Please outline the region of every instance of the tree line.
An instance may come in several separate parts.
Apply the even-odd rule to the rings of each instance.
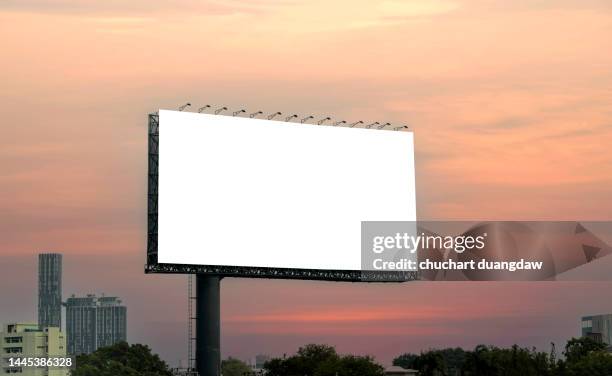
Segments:
[[[480,345],[469,351],[458,348],[432,349],[415,354],[406,353],[394,358],[393,364],[400,367],[419,370],[419,376],[612,376],[612,354],[606,352],[606,345],[589,338],[574,338],[568,341],[559,360],[554,352],[547,353],[514,345],[510,348],[500,348],[493,346]],[[343,355],[337,353],[334,347],[320,344],[310,344],[300,348],[294,355],[271,359],[264,364],[265,376],[384,376],[384,368],[369,356]],[[101,348],[90,354],[77,356],[76,366],[71,372],[71,376],[170,376],[174,374],[167,364],[146,345],[121,342],[111,346]],[[243,362],[234,358],[228,358],[222,362],[221,367],[223,376],[249,376],[254,374],[251,368]]]
[[[466,351],[460,348],[432,349],[419,354],[407,353],[394,359],[393,364],[405,368],[418,369],[420,376],[475,376],[479,375],[498,376],[612,376],[612,355],[605,350],[607,345],[586,337],[584,338],[574,338],[568,341],[562,354],[565,357],[557,359],[555,352],[547,353],[514,345],[510,348],[500,348],[493,346],[478,345],[473,351]]]

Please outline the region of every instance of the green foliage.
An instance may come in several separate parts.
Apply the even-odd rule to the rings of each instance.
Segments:
[[[446,375],[453,375],[458,374],[465,361],[467,355],[466,351],[458,347],[456,348],[450,348],[439,350],[440,353],[444,360],[446,367]]]
[[[557,361],[550,358],[549,354],[532,349],[522,348],[516,345],[508,349],[499,348],[492,346],[479,345],[472,351],[465,351],[459,348],[438,350],[429,350],[418,355],[409,353],[404,354],[394,359],[393,364],[405,368],[411,368],[419,370],[421,376],[477,376],[481,375],[496,376],[612,376],[612,354],[604,352],[606,345],[587,338],[573,339],[567,342],[564,353],[566,359]]]
[[[338,361],[339,357],[334,347],[326,345],[309,344],[303,347],[299,348],[296,358],[299,359],[301,364],[307,369],[315,369],[319,364],[329,362],[333,362]]]
[[[370,357],[347,355],[334,359],[330,359],[318,366],[314,372],[314,376],[374,376],[383,374],[384,368],[374,362],[374,360]]]
[[[238,359],[230,357],[229,358],[221,362],[221,371],[224,376],[243,376],[250,373],[251,371],[250,367],[245,363]]]
[[[612,375],[612,354],[606,353],[602,351],[595,351],[589,353],[575,361],[567,364],[567,368],[562,375],[567,376],[608,376]]]
[[[399,356],[394,359],[392,365],[401,367],[405,369],[415,369],[414,361],[420,356],[412,353],[406,353]]]
[[[151,350],[148,346],[139,344],[128,345],[128,342],[120,342],[111,346],[100,348],[91,354],[78,356],[76,360],[76,367],[71,373],[72,376],[114,376],[118,375],[127,376],[171,376],[172,374],[165,362],[160,359],[158,355],[152,354]]]
[[[419,355],[410,353],[403,354],[393,360],[393,365],[402,367],[406,369],[417,369],[421,371],[421,375],[447,375],[451,376],[458,375],[465,361],[467,352],[460,348],[447,348],[442,350],[435,349],[423,352]]]
[[[466,376],[475,376],[484,374],[494,376],[540,376],[553,375],[553,371],[555,367],[550,361],[548,354],[531,349],[522,348],[516,345],[509,349],[502,349],[491,346],[478,345],[474,351],[468,353],[461,373]]]
[[[435,349],[416,354],[406,353],[394,359],[393,364],[405,368],[418,369],[420,376],[593,376],[612,376],[612,355],[605,352],[605,345],[588,338],[569,340],[564,350],[565,360],[556,361],[547,353],[514,345],[510,348],[500,348],[493,346],[479,345],[472,351],[466,351],[460,348]],[[351,356],[339,356],[333,347],[325,345],[308,345],[299,349],[296,355],[287,358],[270,360],[264,367],[267,371],[267,376],[379,376],[384,374],[384,369],[369,357]]]
[[[419,370],[420,375],[425,376],[446,376],[446,366],[445,361],[440,351],[427,351],[429,352],[422,353],[415,359],[414,364],[415,368]]]
[[[423,352],[419,355],[411,354],[405,354],[395,359],[393,364],[408,368],[418,369],[421,376],[454,376],[458,375],[467,376],[477,375],[504,376],[541,376],[552,375],[551,370],[555,366],[550,363],[548,354],[514,346],[510,349],[502,349],[490,346],[479,345],[472,351],[465,351],[459,348],[451,348],[439,350],[435,349]]]
[[[273,359],[265,363],[264,368],[268,371],[267,376],[293,376],[314,375],[315,370],[322,364],[330,365],[329,363],[338,361],[339,357],[334,348],[330,346],[324,345],[309,344],[299,349],[297,354],[288,358],[280,359]]]
[[[296,355],[286,358],[280,359],[276,358],[265,363],[264,368],[267,371],[266,376],[367,376],[382,376],[384,373],[384,368],[374,362],[371,357],[353,356],[352,355],[342,356],[338,355],[335,349],[331,346],[310,344],[299,349]]]
[[[566,359],[568,363],[573,363],[579,361],[590,353],[605,350],[606,346],[605,344],[598,342],[591,338],[587,337],[583,337],[581,338],[573,338],[566,343],[564,354]]]

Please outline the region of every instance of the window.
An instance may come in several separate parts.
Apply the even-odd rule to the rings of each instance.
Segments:
[[[22,337],[5,337],[5,343],[22,343]]]
[[[5,349],[5,353],[21,353],[22,351],[22,347],[6,347]]]
[[[592,325],[592,320],[583,320],[582,323],[582,328],[592,328],[593,324]]]

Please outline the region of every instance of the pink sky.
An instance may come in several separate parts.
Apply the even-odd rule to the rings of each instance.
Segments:
[[[609,220],[612,209],[612,52],[612,5],[606,0],[472,1],[319,1],[279,0],[214,2],[149,0],[93,2],[87,1],[8,0],[0,3],[0,111],[2,115],[0,149],[0,282],[33,287],[34,275],[19,273],[37,251],[62,251],[73,266],[66,269],[67,293],[105,290],[125,297],[132,310],[133,339],[153,343],[171,361],[181,356],[158,338],[170,336],[178,347],[184,335],[183,278],[141,275],[145,245],[146,165],[146,114],[159,108],[174,108],[185,102],[301,114],[340,119],[405,123],[415,130],[418,210],[421,219],[504,219]],[[247,357],[259,352],[291,352],[306,340],[324,340],[338,345],[342,351],[370,352],[385,360],[403,351],[443,345],[475,345],[480,341],[544,345],[577,333],[578,314],[612,310],[612,304],[598,298],[611,284],[440,284],[366,285],[228,280],[224,282],[224,353]],[[33,312],[35,299],[13,297],[18,303],[0,309],[0,321],[16,320]],[[78,265],[90,265],[104,253],[117,263],[124,255],[130,266],[118,265],[103,273],[81,273]],[[153,286],[180,308],[149,313]],[[134,315],[147,312],[151,317],[138,324]],[[355,336],[373,346],[356,345]]]

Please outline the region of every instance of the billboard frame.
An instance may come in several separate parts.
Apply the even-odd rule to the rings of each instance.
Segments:
[[[418,279],[418,273],[402,271],[393,272],[389,271],[383,272],[374,271],[346,270],[303,269],[287,268],[235,266],[158,263],[158,198],[159,176],[159,113],[148,114],[148,184],[147,217],[147,251],[145,273],[180,274],[199,274],[222,277],[258,278],[275,279],[314,280],[354,282],[404,282]]]

